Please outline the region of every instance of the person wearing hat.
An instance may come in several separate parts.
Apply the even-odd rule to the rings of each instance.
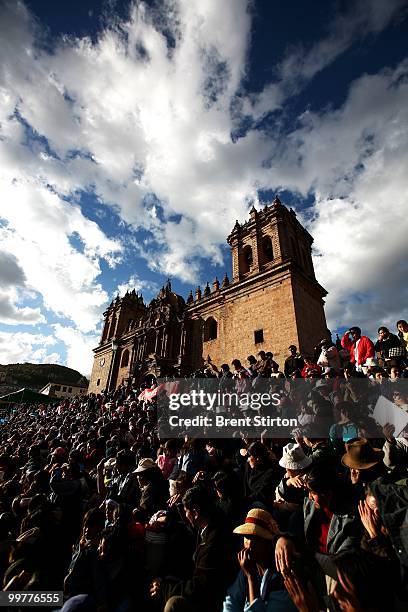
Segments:
[[[141,458],[137,468],[134,472],[137,478],[141,494],[139,506],[147,520],[158,511],[166,508],[166,503],[169,496],[169,486],[160,469],[152,458]]]
[[[307,456],[299,443],[295,442],[289,442],[283,449],[283,453],[282,457],[279,461],[279,465],[287,471],[276,489],[276,494],[277,502],[276,507],[284,509],[281,502],[285,502],[291,506],[290,508],[286,505],[286,509],[296,510],[299,505],[302,504],[306,493],[304,484],[303,477],[312,463],[311,457]]]
[[[220,610],[227,587],[232,581],[235,570],[232,551],[232,533],[227,529],[222,517],[217,510],[213,499],[205,487],[197,485],[188,490],[183,497],[183,506],[182,510],[186,522],[197,534],[197,545],[193,558],[194,566],[190,575],[182,580],[177,580],[173,578],[155,578],[150,585],[150,597],[163,605],[172,597],[184,597],[195,612],[211,612]]]
[[[320,354],[317,360],[317,364],[322,368],[332,368],[336,371],[340,371],[341,367],[341,363],[339,353],[337,348],[330,340],[326,339],[322,339],[318,345],[318,350],[320,350]]]
[[[97,481],[98,493],[104,498],[112,499],[120,503],[126,504],[133,507],[138,504],[140,497],[140,492],[134,472],[134,455],[126,450],[122,450],[117,453],[114,471],[114,476],[106,485],[105,480],[105,466],[108,459],[104,457],[97,467]]]
[[[348,468],[350,473],[350,479],[352,484],[358,487],[359,492],[363,493],[365,485],[386,473],[386,468],[383,462],[384,456],[384,451],[373,447],[367,439],[363,438],[358,438],[345,444],[346,452],[342,457],[342,464]]]
[[[362,365],[366,363],[367,359],[375,358],[375,348],[373,342],[366,336],[361,336],[361,328],[354,326],[345,332],[341,340],[341,346],[349,351],[349,355],[350,363],[355,365],[357,371],[362,371]]]
[[[330,390],[331,388],[331,384],[329,380],[324,378],[322,378],[317,380],[314,386],[314,390],[320,394],[323,397],[329,401],[331,401],[329,395]]]
[[[354,500],[345,484],[339,478],[336,472],[331,469],[326,469],[321,464],[310,469],[304,478],[307,494],[303,506],[303,528],[304,540],[308,548],[314,555],[324,574],[336,580],[336,573],[333,563],[333,556],[342,550],[355,549],[359,547],[362,534],[362,527],[360,519],[357,515]],[[278,570],[284,574],[291,570],[291,566],[296,552],[296,547],[292,538],[286,535],[282,535],[277,542],[275,556]]]
[[[254,610],[262,610],[262,612],[293,612],[297,609],[290,598],[283,584],[282,576],[277,572],[274,562],[274,545],[280,534],[278,526],[270,513],[260,508],[254,508],[248,512],[244,523],[233,530],[233,533],[244,536],[243,548],[238,554],[240,569],[235,581],[228,590],[223,605],[223,612],[240,612]]]

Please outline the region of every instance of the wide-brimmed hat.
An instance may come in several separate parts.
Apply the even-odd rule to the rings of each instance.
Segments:
[[[155,468],[158,468],[157,464],[155,463],[153,459],[149,458],[141,458],[139,462],[138,466],[136,470],[134,470],[134,473],[141,473],[147,470]]]
[[[16,538],[16,542],[31,545],[36,544],[39,540],[41,535],[41,531],[38,527],[34,527],[32,528],[27,530],[21,534]]]
[[[369,441],[365,437],[346,443],[346,452],[342,458],[342,463],[349,468],[362,470],[363,469],[368,469],[381,462],[384,457],[383,451],[377,448],[372,447]]]
[[[116,457],[110,457],[105,461],[104,466],[105,470],[109,470],[114,468],[115,466],[116,468]]]
[[[328,388],[330,387],[330,383],[325,379],[318,379],[315,385],[315,389],[319,389]]]
[[[270,513],[262,509],[256,508],[249,511],[245,520],[245,523],[239,526],[233,530],[233,533],[246,536],[257,536],[264,539],[272,540],[274,536],[280,533],[278,525]]]
[[[279,465],[285,469],[298,470],[304,469],[310,466],[313,460],[305,454],[303,449],[301,445],[298,443],[289,442],[283,449],[283,456],[279,461]]]
[[[378,366],[378,360],[375,358],[367,358],[365,362],[365,363],[362,364],[362,367],[374,367]]]

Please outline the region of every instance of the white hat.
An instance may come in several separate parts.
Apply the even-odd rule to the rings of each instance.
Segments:
[[[312,461],[310,457],[306,456],[300,444],[296,443],[290,442],[283,449],[283,456],[279,461],[279,465],[286,469],[297,470],[304,469],[311,465]]]

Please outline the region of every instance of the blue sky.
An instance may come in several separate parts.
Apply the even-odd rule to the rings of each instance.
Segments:
[[[243,220],[253,202],[257,208],[276,193],[293,208],[314,237],[315,274],[329,292],[326,313],[332,331],[356,323],[373,336],[379,324],[394,326],[397,319],[407,317],[407,274],[408,118],[407,2],[402,0],[369,0],[304,3],[236,0],[168,0],[146,2],[82,1],[61,2],[4,0],[0,2],[1,67],[0,72],[0,363],[23,361],[64,363],[88,375],[100,331],[101,315],[113,296],[135,286],[149,301],[169,275],[175,290],[186,298],[190,289],[231,271],[226,237],[237,218]]]

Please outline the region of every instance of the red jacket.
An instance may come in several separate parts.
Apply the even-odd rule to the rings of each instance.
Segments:
[[[357,365],[361,365],[365,363],[367,359],[375,357],[375,351],[373,342],[369,338],[365,336],[361,336],[358,343],[357,352]],[[345,333],[342,338],[341,343],[342,347],[349,350],[350,356],[350,362],[355,364],[355,342],[349,338],[349,334]]]
[[[322,371],[320,366],[316,364],[312,363],[308,363],[310,364],[305,364],[301,372],[302,379],[307,377],[309,373],[314,372],[319,376],[320,376]]]

